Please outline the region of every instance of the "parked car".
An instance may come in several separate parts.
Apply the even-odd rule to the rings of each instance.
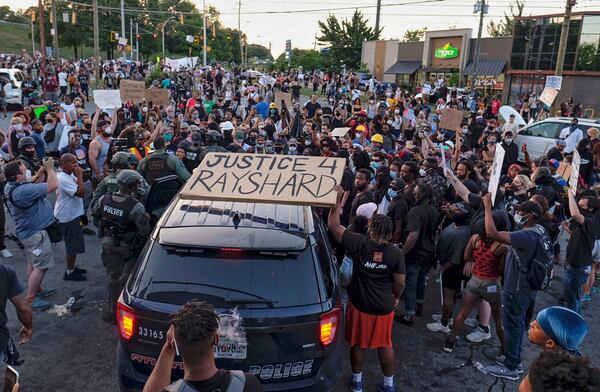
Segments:
[[[22,70],[15,68],[0,68],[0,78],[5,80],[7,82],[4,87],[6,102],[8,104],[16,105],[20,106],[22,103],[22,97],[21,82],[26,78]]]
[[[142,252],[118,302],[117,318],[120,334],[117,354],[118,374],[121,391],[140,391],[153,368],[164,343],[169,325],[169,315],[191,299],[206,301],[214,306],[222,322],[237,325],[234,337],[222,336],[214,350],[217,364],[221,368],[243,370],[255,375],[267,391],[327,391],[332,389],[340,375],[343,351],[343,323],[341,297],[336,266],[326,230],[315,210],[307,206],[192,200],[184,199],[179,194],[167,208]],[[176,357],[172,374],[173,380],[183,376],[182,358]],[[164,196],[152,197],[157,201],[169,199],[169,192]],[[147,209],[159,212],[147,205]]]
[[[545,154],[554,146],[562,130],[570,126],[572,118],[568,117],[551,117],[535,123],[529,124],[521,128],[518,132],[518,136],[515,141],[519,147],[519,152],[523,144],[526,144],[531,160],[536,159]],[[593,127],[600,128],[600,119],[587,119],[579,118],[578,127],[583,131],[584,136],[589,128]],[[524,154],[520,152],[519,160],[524,161]]]

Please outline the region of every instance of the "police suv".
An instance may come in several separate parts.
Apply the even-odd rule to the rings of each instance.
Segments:
[[[313,209],[307,206],[189,200],[178,195],[166,209],[140,256],[118,303],[117,316],[120,336],[117,356],[120,387],[123,392],[141,390],[155,364],[165,340],[170,315],[188,300],[202,300],[212,304],[220,315],[220,340],[214,351],[218,368],[243,370],[255,375],[267,391],[325,391],[332,388],[341,370],[343,321],[337,272],[326,230]],[[179,355],[173,364],[172,380],[181,378],[184,372]],[[167,200],[165,195],[154,199],[150,191],[149,203]]]

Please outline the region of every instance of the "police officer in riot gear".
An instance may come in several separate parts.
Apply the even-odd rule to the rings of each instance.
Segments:
[[[168,154],[165,150],[165,140],[161,137],[157,137],[153,143],[155,150],[154,152],[144,158],[138,165],[137,170],[151,186],[157,179],[170,175],[176,175],[183,182],[187,181],[191,175],[190,174],[180,159],[173,155]]]
[[[229,152],[228,150],[221,146],[223,139],[222,135],[219,131],[215,130],[209,130],[206,135],[207,142],[207,146],[204,147],[202,152],[200,161],[202,161],[208,152]]]
[[[192,173],[195,168],[199,166],[202,155],[203,149],[201,145],[202,143],[202,138],[200,133],[194,133],[191,138],[192,140],[191,146],[187,147],[186,151],[186,155],[184,160],[184,164],[188,172]]]
[[[99,183],[94,192],[90,204],[93,208],[102,196],[108,193],[116,193],[118,189],[117,176],[120,171],[126,169],[135,169],[139,163],[136,157],[132,154],[122,151],[114,154],[111,160],[111,172]],[[150,188],[146,181],[142,181],[138,190],[137,199],[144,203]]]
[[[94,217],[100,220],[100,228],[103,237],[101,258],[108,274],[107,295],[107,305],[102,315],[103,321],[115,324],[116,304],[121,291],[133,267],[146,238],[151,233],[150,216],[146,212],[142,203],[135,199],[139,185],[143,180],[140,174],[134,170],[124,169],[119,172],[116,177],[118,186],[118,192],[106,194],[100,198],[93,211]]]
[[[40,162],[36,156],[36,143],[34,139],[30,136],[26,136],[19,139],[18,144],[18,155],[14,158],[21,160],[26,168],[26,169],[30,171],[32,175],[38,171],[41,166]]]

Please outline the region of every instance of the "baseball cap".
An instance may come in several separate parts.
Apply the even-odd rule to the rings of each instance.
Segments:
[[[365,217],[369,219],[374,215],[378,208],[376,204],[372,202],[368,203],[366,203],[361,205],[357,208],[356,215]]]
[[[561,139],[557,139],[556,142],[557,145],[566,146],[566,142],[565,141]]]
[[[528,200],[516,206],[515,210],[527,213],[532,213],[534,216],[539,217],[543,215],[543,210],[542,208],[538,202],[532,200]]]

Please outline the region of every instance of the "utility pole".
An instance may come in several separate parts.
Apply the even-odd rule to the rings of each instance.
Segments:
[[[139,61],[139,33],[138,22],[136,22],[136,50],[136,61],[140,62]]]
[[[57,23],[56,10],[56,1],[54,0],[52,2],[51,8],[52,28],[53,32],[52,36],[53,40],[53,56],[56,60],[57,59],[59,58],[58,35]]]
[[[561,32],[557,56],[555,74],[557,76],[561,76],[563,71],[565,53],[566,51],[568,34],[569,32],[572,9],[576,4],[578,0],[566,0],[565,13]]]
[[[120,0],[121,18],[121,36],[122,38],[126,38],[125,25],[125,19],[124,4],[124,0]],[[122,51],[122,58],[126,60],[126,46],[123,46]]]
[[[238,0],[238,28],[239,36],[240,52],[241,56],[240,61],[242,64],[243,66],[244,56],[242,41],[241,22],[241,9],[242,1]]]
[[[35,44],[34,25],[34,20],[35,14],[32,10],[30,21],[31,25],[32,44],[32,57],[36,56],[35,55]]]
[[[473,73],[472,78],[473,76],[473,87],[475,87],[475,82],[477,78],[478,66],[480,52],[481,40],[483,25],[484,17],[485,13],[487,13],[485,0],[479,0],[475,5],[475,9],[477,12],[477,7],[480,7],[479,11],[480,13],[478,33],[476,44],[474,63]]]
[[[162,55],[163,63],[165,60],[165,28],[167,23],[172,19],[176,18],[176,16],[171,16],[164,22],[161,29],[162,35]]]
[[[45,74],[46,54],[45,30],[44,6],[42,0],[38,0],[39,24],[40,40],[42,59],[42,68],[41,72],[43,76]]]
[[[375,30],[376,34],[379,30],[380,22],[381,0],[377,0],[376,19]]]
[[[130,31],[129,42],[128,42],[130,46],[130,58],[132,62],[133,60],[133,46],[134,48],[133,41],[133,18],[130,18]]]
[[[95,83],[95,87],[98,88],[101,76],[100,73],[100,66],[99,43],[99,34],[98,11],[98,5],[97,0],[93,0],[93,27],[94,49],[94,67]]]
[[[203,66],[206,67],[207,65],[207,40],[206,25],[207,21],[206,14],[206,7],[205,0],[203,0]]]

